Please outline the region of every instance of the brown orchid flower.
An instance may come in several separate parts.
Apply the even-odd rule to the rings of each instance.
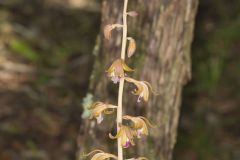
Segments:
[[[137,132],[129,127],[124,125],[121,125],[120,129],[117,134],[116,136],[112,136],[110,133],[109,136],[111,139],[116,139],[120,137],[121,139],[121,144],[123,148],[127,148],[131,145],[129,144],[134,145],[135,145],[135,144],[133,140],[135,139],[133,138],[137,136]]]
[[[123,117],[124,120],[128,120],[132,122],[130,125],[132,128],[136,130],[137,134],[137,138],[141,138],[141,135],[146,135],[146,137],[149,133],[148,130],[148,126],[152,127],[156,127],[150,123],[148,119],[142,116],[133,117],[133,116],[126,115],[124,116]]]
[[[103,121],[104,117],[103,118],[103,113],[106,114],[112,114],[117,107],[117,106],[109,104],[108,104],[101,102],[96,102],[92,104],[89,108],[91,111],[90,117],[89,118],[91,119],[96,118],[98,124],[99,124]]]
[[[130,72],[134,71],[134,70],[127,66],[125,62],[123,62],[125,61],[121,59],[117,59],[117,61],[116,59],[108,69],[107,71],[106,71],[108,75],[115,84],[119,82],[121,78],[122,78],[126,75],[124,73],[125,71]]]
[[[138,81],[132,78],[126,77],[125,76],[125,80],[131,83],[134,83],[137,88],[132,91],[132,92],[134,95],[138,95],[139,96],[137,102],[141,102],[141,98],[143,98],[145,102],[147,102],[149,98],[149,88],[150,90],[150,91],[157,95],[159,94],[155,92],[154,92],[151,86],[151,84],[145,81]]]
[[[91,152],[86,155],[86,156],[90,156],[92,154],[96,152],[97,153],[93,155],[91,159],[92,160],[108,160],[112,159],[117,160],[118,159],[117,156],[114,155],[109,153],[106,153],[101,150],[95,150]]]

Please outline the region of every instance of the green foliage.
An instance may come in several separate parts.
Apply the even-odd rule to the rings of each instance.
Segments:
[[[204,115],[199,115],[194,118],[194,126],[191,127],[191,130],[186,130],[179,132],[181,133],[183,133],[178,136],[178,140],[177,147],[181,146],[181,148],[191,151],[194,151],[199,160],[207,160],[213,158],[211,157],[215,157],[215,151],[214,140],[214,136],[213,138],[214,133],[210,127],[206,125],[207,121],[202,118],[203,116]]]
[[[222,77],[222,75],[226,66],[226,62],[232,51],[233,46],[240,37],[240,21],[234,21],[229,24],[220,26],[209,33],[208,39],[203,38],[207,34],[200,35],[200,39],[205,39],[201,44],[195,44],[197,48],[194,48],[193,55],[194,53],[193,59],[193,63],[194,79],[197,84],[195,89],[199,91],[203,91],[204,90],[213,93],[219,85],[219,82]]]
[[[9,45],[11,50],[15,51],[13,52],[19,54],[25,58],[31,61],[35,62],[39,60],[39,56],[37,52],[27,43],[19,39],[12,39],[14,40],[10,41]]]
[[[183,123],[184,125],[180,127],[177,144],[177,155],[183,155],[183,159],[190,154],[194,157],[189,159],[208,160],[218,159],[220,160],[239,159],[238,149],[239,145],[235,143],[236,138],[239,133],[239,128],[235,125],[240,123],[237,99],[239,99],[238,93],[240,84],[239,81],[239,74],[240,66],[239,60],[240,24],[239,14],[240,6],[240,0],[234,0],[230,3],[226,0],[221,1],[215,0],[210,1],[204,0],[200,2],[198,14],[196,22],[195,40],[193,44],[193,50],[192,54],[193,62],[193,83],[186,88],[183,100]],[[213,117],[214,121],[210,120],[212,116],[208,116],[210,111],[215,114]],[[175,160],[182,159],[179,156]]]

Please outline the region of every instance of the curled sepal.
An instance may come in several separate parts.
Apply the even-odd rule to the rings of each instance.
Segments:
[[[116,28],[117,27],[122,27],[122,25],[120,24],[109,24],[105,26],[104,29],[104,37],[109,40],[110,39],[112,34],[112,30]]]
[[[135,11],[131,11],[127,12],[127,15],[133,17],[139,16],[137,15],[139,14]]]
[[[139,158],[135,158],[125,159],[126,160],[149,160],[147,158],[143,157],[137,157]]]
[[[136,43],[134,39],[130,37],[126,38],[129,40],[128,51],[127,49],[127,54],[129,58],[133,55],[136,50]]]
[[[106,71],[108,75],[115,84],[119,82],[121,78],[123,78],[125,75],[125,70],[126,72],[130,72],[134,71],[134,70],[127,66],[125,62],[123,62],[125,61],[121,59],[117,59],[117,61],[116,59],[108,69],[107,71]]]
[[[133,123],[130,123],[130,127],[134,129],[135,131],[136,129],[137,134],[137,138],[141,138],[141,135],[146,135],[146,137],[149,133],[148,130],[148,126],[152,127],[156,127],[150,123],[148,119],[142,116],[133,117],[133,116],[126,115],[122,117],[124,118],[123,119],[131,121]]]
[[[91,152],[84,156],[88,156],[93,155],[91,159],[92,160],[111,160],[109,159],[117,160],[118,159],[117,156],[114,155],[109,153],[106,153],[101,150],[95,150]]]
[[[90,116],[89,118],[91,119],[96,118],[98,124],[100,124],[103,120],[104,119],[103,114],[112,114],[117,107],[117,106],[109,104],[108,104],[101,102],[96,102],[92,104],[88,109],[89,109],[91,113],[90,112]]]
[[[138,95],[139,96],[137,102],[140,102],[142,97],[144,100],[145,101],[147,102],[149,98],[149,87],[151,91],[152,92],[157,95],[159,93],[154,92],[150,84],[151,83],[149,83],[145,81],[138,81],[132,78],[126,77],[125,76],[125,80],[131,83],[135,84],[136,87],[138,87],[131,92],[135,95]]]
[[[110,133],[109,136],[112,140],[113,139],[121,138],[121,144],[123,148],[127,148],[131,145],[129,144],[134,145],[135,145],[134,141],[134,137],[138,136],[137,135],[137,134],[136,130],[134,130],[131,128],[127,126],[123,125],[121,125],[120,129],[117,134],[116,136],[112,136]]]

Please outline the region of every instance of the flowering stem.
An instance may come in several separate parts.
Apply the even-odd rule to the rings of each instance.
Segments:
[[[128,0],[124,0],[123,17],[123,27],[122,44],[121,55],[121,59],[125,60],[125,55],[127,39],[127,8]],[[119,86],[118,97],[118,101],[117,118],[117,131],[121,130],[120,129],[120,125],[122,124],[122,102],[123,94],[124,80],[122,77],[120,80]],[[121,143],[121,137],[119,137],[118,140],[118,160],[123,160],[123,149]]]

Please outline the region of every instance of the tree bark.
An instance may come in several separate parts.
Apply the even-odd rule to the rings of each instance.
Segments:
[[[157,96],[151,95],[150,99],[148,103],[136,103],[136,97],[130,93],[129,85],[125,86],[124,103],[124,113],[131,115],[144,115],[159,127],[150,130],[150,134],[147,138],[139,140],[136,146],[125,152],[133,157],[137,157],[137,155],[144,156],[153,160],[170,160],[172,157],[172,153],[176,140],[181,100],[182,89],[191,76],[191,65],[190,50],[193,37],[194,22],[198,3],[198,0],[131,0],[128,9],[138,11],[139,16],[134,18],[128,17],[128,24],[129,28],[128,35],[136,39],[137,45],[137,51],[132,59],[127,59],[127,62],[135,71],[132,77],[150,82],[153,88],[161,94]],[[105,75],[105,71],[109,66],[113,60],[120,57],[121,31],[114,31],[110,41],[105,40],[102,34],[99,37],[94,51],[95,59],[94,70],[91,77],[91,82],[89,88],[89,92],[94,93],[96,100],[106,101],[116,104],[117,90],[117,85],[113,85]],[[86,119],[81,125],[79,140],[80,151],[89,151],[97,148],[105,150],[107,152],[116,152],[116,142],[108,139],[108,134],[115,122],[107,120],[102,125],[98,126]],[[102,29],[106,24],[122,23],[122,13],[123,1],[103,0],[102,5]]]

